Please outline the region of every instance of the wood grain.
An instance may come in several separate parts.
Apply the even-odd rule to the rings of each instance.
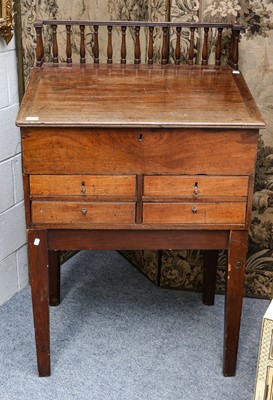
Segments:
[[[148,127],[214,127],[259,128],[264,127],[264,123],[252,97],[245,98],[244,94],[246,85],[241,74],[235,76],[228,67],[214,68],[178,65],[159,66],[155,65],[130,65],[126,66],[114,65],[86,65],[68,67],[54,64],[54,68],[47,66],[32,70],[30,81],[17,120],[18,126],[80,126],[124,126],[131,127],[135,126]],[[128,88],[130,88],[130,98],[128,98]]]
[[[52,229],[48,231],[48,245],[50,250],[58,249],[63,250],[98,249],[102,250],[107,249],[119,250],[132,249],[179,249],[183,248],[190,249],[227,249],[229,240],[229,230],[215,231],[199,231],[193,230],[183,231],[165,230],[161,231],[153,230],[138,230],[134,231],[125,229],[121,231],[113,230],[99,230],[95,231],[91,230],[63,229]]]
[[[243,129],[239,130],[183,129],[131,129],[67,128],[33,128],[23,129],[23,168],[25,173],[36,174],[127,174],[194,174],[231,175],[244,175],[253,174],[256,155],[258,131]],[[142,132],[142,141],[138,140]]]
[[[237,196],[247,196],[248,190],[248,177],[246,176],[237,177],[217,176],[203,176],[196,175],[192,176],[144,176],[144,196],[159,196],[160,198],[166,196],[171,197],[186,196],[193,197],[218,196],[216,197]]]
[[[105,175],[101,176],[95,175],[48,175],[30,175],[30,195],[44,195],[48,196],[53,195],[58,195],[73,196],[77,195],[88,196],[132,196],[132,197],[136,196],[136,176],[127,176]]]
[[[33,312],[37,357],[39,376],[50,376],[50,345],[49,312],[49,291],[48,266],[47,232],[44,230],[28,230],[27,232],[29,265]]]
[[[246,209],[246,202],[238,203],[226,203],[183,203],[182,204],[176,203],[143,203],[143,223],[173,224],[186,223],[195,224],[193,223],[212,224],[241,224],[245,223]]]
[[[98,203],[76,202],[32,201],[32,223],[41,223],[45,224],[54,222],[60,224],[79,223],[83,224],[90,223],[113,223],[117,224],[126,223],[135,223],[135,203]]]
[[[31,224],[31,205],[29,195],[29,190],[30,192],[29,185],[29,175],[23,174],[23,183],[24,197],[25,215],[26,224],[27,228],[29,228]]]
[[[236,367],[237,351],[238,347],[243,295],[243,289],[245,273],[245,263],[247,250],[248,232],[246,231],[231,231],[230,233],[228,257],[228,262],[226,268],[226,286],[225,309],[225,324],[224,347],[224,352],[225,356],[223,362],[223,374],[226,376],[234,376],[236,371]]]
[[[203,275],[203,291],[202,298],[203,304],[208,305],[214,305],[215,297],[216,280],[217,276],[217,271],[219,251],[215,250],[204,250]]]
[[[49,302],[50,306],[58,306],[60,303],[60,278],[61,280],[60,271],[60,259],[59,252],[57,251],[48,251],[48,258],[49,264],[48,268],[49,288]]]
[[[218,249],[228,249],[227,285],[224,342],[224,375],[235,375],[241,311],[247,237],[247,229],[250,223],[251,195],[259,129],[264,127],[264,122],[240,72],[221,66],[222,28],[233,28],[232,64],[238,68],[238,43],[241,26],[229,24],[151,22],[117,21],[54,21],[35,22],[37,34],[37,65],[43,65],[42,26],[48,24],[53,27],[53,64],[33,69],[17,120],[17,125],[21,127],[27,225],[35,228],[28,231],[29,260],[39,374],[45,376],[50,374],[49,325],[48,302],[58,304],[60,300],[60,270],[57,250],[104,249],[122,250],[147,249],[206,249],[204,277],[205,288],[203,300],[208,304],[213,304]],[[205,36],[201,63],[208,64],[208,30],[213,27],[219,29],[216,50],[216,66],[176,65],[153,65],[153,29],[163,28],[162,63],[167,63],[169,54],[168,37],[171,29],[178,28],[174,62],[180,64],[181,27],[190,28],[189,65],[195,62],[195,33],[203,27]],[[126,32],[136,25],[149,28],[148,65],[138,65],[140,61],[139,28],[135,29],[135,65],[126,65]],[[66,51],[67,65],[58,63],[57,25],[65,25],[67,34]],[[85,26],[94,26],[93,54],[96,65],[85,65]],[[107,65],[99,65],[99,47],[98,26],[108,26]],[[121,27],[121,65],[113,65],[112,25]],[[80,65],[72,65],[72,53],[71,28],[80,24]]]

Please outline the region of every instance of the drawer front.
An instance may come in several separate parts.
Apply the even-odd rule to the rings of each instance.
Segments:
[[[148,224],[186,224],[190,223],[211,224],[244,224],[246,215],[246,202],[237,202],[235,203],[159,203],[144,203],[143,208],[143,223]]]
[[[32,222],[36,224],[40,223],[44,224],[51,223],[67,224],[74,223],[94,223],[101,224],[99,223],[130,224],[135,223],[135,203],[100,203],[82,202],[34,201],[32,203]]]
[[[247,175],[253,173],[254,163],[256,155],[256,146],[258,131],[245,129],[239,130],[179,129],[150,129],[122,128],[118,129],[80,128],[24,128],[22,141],[23,153],[23,169],[26,174],[144,174],[182,174]]]
[[[134,175],[128,176],[102,176],[72,175],[30,175],[30,195],[78,195],[101,196],[127,196],[136,197],[136,178]]]
[[[199,196],[206,197],[235,197],[246,197],[248,190],[248,177],[244,176],[243,177],[211,176],[197,176],[144,176],[144,196],[173,197],[195,197]]]

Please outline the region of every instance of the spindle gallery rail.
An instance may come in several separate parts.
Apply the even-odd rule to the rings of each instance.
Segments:
[[[121,64],[126,64],[126,31],[128,27],[134,30],[134,64],[141,64],[140,29],[146,29],[148,33],[148,47],[147,56],[148,64],[153,64],[154,60],[154,36],[155,28],[162,30],[161,64],[168,64],[169,60],[169,49],[168,40],[171,27],[176,33],[176,41],[174,53],[174,63],[178,66],[181,62],[181,34],[183,28],[188,28],[190,33],[189,42],[189,48],[186,63],[193,66],[195,56],[194,51],[195,35],[197,31],[203,35],[202,58],[201,64],[204,66],[208,65],[209,52],[208,47],[208,39],[210,29],[217,29],[217,34],[215,48],[215,66],[221,66],[222,42],[222,35],[223,29],[229,29],[231,33],[231,41],[229,58],[228,62],[233,69],[238,69],[238,61],[239,55],[238,48],[240,32],[242,28],[240,24],[185,22],[181,23],[177,22],[155,22],[133,21],[92,21],[70,20],[45,20],[35,22],[34,25],[36,32],[36,66],[42,66],[44,57],[44,48],[42,31],[44,26],[50,26],[52,29],[52,57],[53,63],[58,63],[59,59],[57,36],[57,28],[59,24],[65,26],[66,32],[66,64],[72,64],[72,44],[71,40],[72,26],[78,26],[80,30],[80,63],[84,64],[86,60],[85,27],[89,26],[93,27],[93,41],[92,52],[95,63],[99,63],[99,27],[103,26],[107,27],[108,40],[107,47],[107,64],[113,64],[113,50],[112,35],[113,27],[118,27],[121,31],[120,60]]]

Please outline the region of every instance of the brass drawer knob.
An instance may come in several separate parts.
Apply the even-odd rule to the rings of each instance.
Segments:
[[[192,207],[192,211],[193,213],[197,213],[197,207],[193,206],[195,207]]]
[[[87,209],[86,208],[82,208],[81,212],[82,212],[83,215],[86,215],[87,213]]]

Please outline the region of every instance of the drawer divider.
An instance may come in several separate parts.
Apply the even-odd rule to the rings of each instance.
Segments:
[[[137,194],[136,211],[136,224],[142,224],[143,220],[143,199],[142,201],[143,194],[143,190],[144,182],[143,175],[137,175],[136,178],[136,190]]]

